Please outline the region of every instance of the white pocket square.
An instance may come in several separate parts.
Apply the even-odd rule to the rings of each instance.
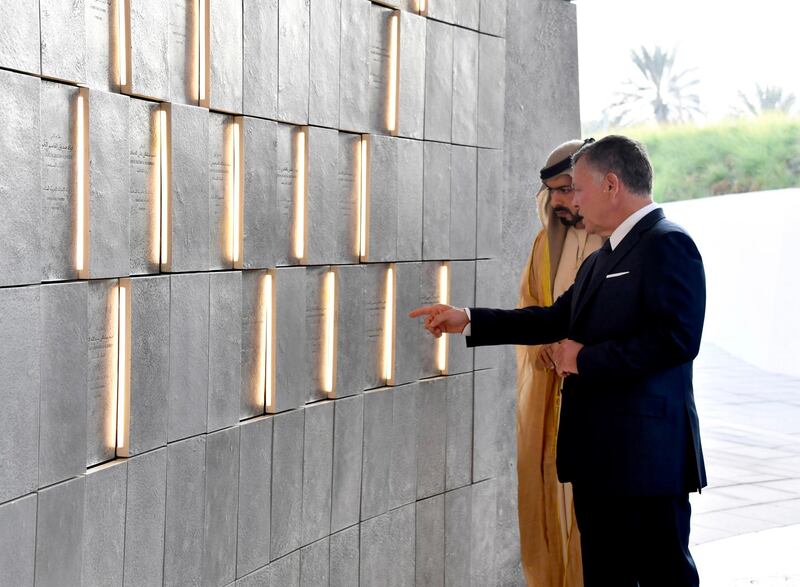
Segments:
[[[606,275],[606,279],[614,278],[619,277],[626,275],[630,273],[630,271],[625,271],[623,272],[614,273]]]

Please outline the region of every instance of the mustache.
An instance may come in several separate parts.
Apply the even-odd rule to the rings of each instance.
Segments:
[[[574,218],[582,219],[583,217],[578,212],[574,212],[568,208],[560,205],[552,208],[554,213],[562,212],[568,214]]]
[[[568,216],[564,217],[560,217],[559,219],[563,225],[568,227],[576,225],[583,221],[583,216],[578,213],[571,210],[563,206],[556,206],[552,209],[554,213],[561,212],[565,212]]]

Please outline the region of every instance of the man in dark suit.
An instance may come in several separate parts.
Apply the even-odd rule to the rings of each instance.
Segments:
[[[557,465],[560,481],[573,483],[576,515],[581,535],[585,585],[607,587],[696,586],[700,581],[688,547],[690,519],[689,493],[700,490],[706,482],[692,383],[692,362],[699,350],[705,310],[705,282],[702,260],[692,239],[683,229],[665,218],[662,210],[652,201],[652,168],[642,144],[624,137],[612,135],[580,149],[574,156],[574,198],[588,231],[608,238],[607,244],[583,262],[573,286],[550,306],[505,310],[480,308],[462,309],[440,304],[417,309],[411,316],[426,316],[425,326],[435,337],[445,333],[466,333],[468,346],[562,342],[553,355],[556,368],[565,378],[557,451]]]

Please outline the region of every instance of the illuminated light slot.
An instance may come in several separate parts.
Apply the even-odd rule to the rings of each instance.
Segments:
[[[272,274],[268,273],[264,277],[262,283],[262,334],[261,338],[262,344],[263,381],[265,412],[269,413],[274,410],[275,402],[274,381],[275,383],[274,368],[274,287]]]
[[[295,183],[295,208],[294,231],[294,257],[299,261],[303,260],[305,253],[306,194],[307,158],[307,129],[303,128],[297,132],[296,145],[296,167],[297,171]]]
[[[418,0],[418,10],[420,14],[425,15],[427,14],[427,0]]]
[[[400,16],[399,11],[395,11],[390,18],[390,36],[389,59],[388,97],[387,120],[387,130],[393,135],[397,133],[398,128],[398,98],[399,76],[399,22]]]
[[[163,103],[159,112],[158,138],[159,146],[160,190],[160,262],[163,270],[170,270],[170,210],[171,204],[169,172],[169,142],[170,138],[169,119],[169,105]]]
[[[117,51],[119,78],[119,86],[125,89],[128,85],[128,69],[127,65],[129,52],[128,48],[127,21],[127,13],[126,0],[118,0],[117,5],[117,34],[118,44]]]
[[[231,221],[230,225],[231,239],[231,260],[234,268],[242,268],[241,250],[242,246],[242,221],[243,217],[242,202],[242,177],[243,173],[242,142],[242,129],[243,125],[241,119],[237,116],[232,125],[232,180],[230,213]]]
[[[368,188],[368,171],[369,167],[368,152],[369,142],[368,135],[362,135],[359,146],[359,190],[358,213],[358,254],[361,259],[366,259],[368,252],[367,244],[368,218],[368,203],[369,199]]]
[[[117,322],[117,419],[116,442],[116,456],[121,457],[129,457],[130,390],[131,309],[130,289],[130,278],[123,278],[119,280],[118,291]]]
[[[88,215],[89,211],[88,192],[88,139],[87,135],[88,127],[88,92],[87,88],[81,88],[77,97],[75,122],[76,126],[75,141],[75,173],[76,205],[75,228],[75,267],[79,277],[84,279],[88,263]]]
[[[386,300],[384,318],[383,368],[383,378],[387,384],[393,384],[394,350],[394,332],[395,310],[395,298],[394,267],[390,265],[387,270],[386,279]]]
[[[443,262],[439,272],[439,303],[443,304],[447,304],[449,299],[449,290],[448,265]],[[438,341],[437,356],[437,367],[440,372],[445,373],[447,369],[447,354],[448,334],[442,334]]]
[[[208,7],[207,0],[197,0],[198,20],[198,75],[199,99],[202,105],[207,105],[208,96],[207,87],[207,83],[208,79],[207,72],[208,63],[207,59],[209,50],[208,45],[207,25],[208,21]]]
[[[325,300],[324,317],[323,367],[322,387],[324,392],[330,395],[334,394],[335,380],[335,337],[336,293],[335,272],[331,270],[326,273],[324,289]]]

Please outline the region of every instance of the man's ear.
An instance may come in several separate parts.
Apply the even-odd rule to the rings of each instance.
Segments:
[[[603,191],[608,192],[610,197],[613,199],[616,197],[619,192],[621,187],[621,183],[619,177],[613,172],[608,172],[603,179]]]

